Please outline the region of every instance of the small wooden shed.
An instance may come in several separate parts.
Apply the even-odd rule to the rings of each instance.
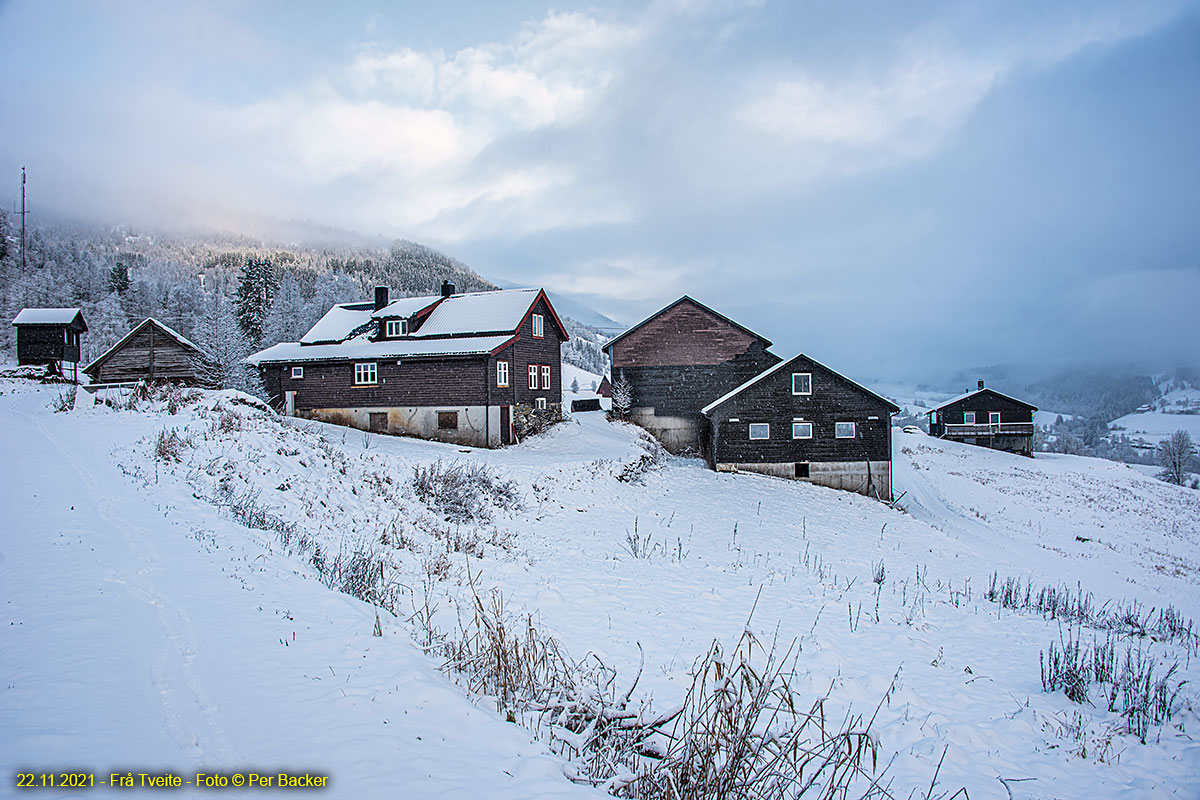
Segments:
[[[607,376],[604,376],[596,390],[596,392],[600,397],[611,398],[612,394],[612,386]]]
[[[140,381],[159,381],[180,383],[190,385],[205,385],[204,365],[205,355],[201,348],[171,328],[153,318],[147,318],[108,350],[82,369],[97,384],[130,383]]]
[[[10,323],[17,328],[17,356],[19,365],[46,365],[62,373],[63,363],[71,363],[76,370],[80,355],[81,334],[88,330],[80,308],[24,308]]]

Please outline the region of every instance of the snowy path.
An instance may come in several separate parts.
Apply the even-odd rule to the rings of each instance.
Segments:
[[[395,629],[382,639],[371,636],[372,610],[295,571],[295,562],[272,555],[267,542],[215,516],[191,498],[152,484],[140,492],[110,455],[116,444],[154,429],[135,417],[107,415],[102,410],[66,415],[46,414],[47,393],[18,391],[0,396],[0,451],[6,458],[6,479],[1,484],[0,583],[4,614],[0,621],[0,796],[10,792],[15,771],[67,769],[106,775],[111,771],[258,773],[307,772],[331,776],[332,796],[552,797],[596,794],[572,785],[524,732],[473,706]],[[210,793],[184,787],[184,797]]]

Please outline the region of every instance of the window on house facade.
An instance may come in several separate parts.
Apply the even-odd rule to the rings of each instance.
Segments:
[[[441,430],[456,430],[458,427],[458,412],[454,411],[445,412],[439,411],[437,415],[438,428]]]
[[[535,408],[541,410],[545,410],[548,406],[547,399],[544,397],[538,397],[535,401]]]
[[[812,395],[811,373],[792,373],[792,395]]]
[[[509,387],[509,361],[498,361],[496,365],[496,382],[498,387]]]
[[[541,388],[548,391],[551,387],[551,370],[550,366],[544,365],[541,368],[541,376],[542,384]]]
[[[975,416],[976,416],[974,411],[968,411],[964,413],[964,424],[971,425],[975,424]]]
[[[377,383],[377,365],[375,362],[355,363],[354,382],[357,385],[369,385]]]
[[[299,366],[292,366],[291,369],[291,379],[302,379],[304,375],[304,371],[303,367]]]
[[[393,338],[402,336],[407,334],[407,320],[387,320],[385,324],[385,338]]]
[[[793,422],[792,431],[792,439],[811,439],[813,435],[813,423],[809,422]]]
[[[835,422],[835,438],[854,438],[856,434],[856,423],[852,422]]]
[[[764,440],[769,439],[769,423],[749,423],[749,440]]]
[[[1000,424],[1001,420],[1001,412],[989,412],[989,424],[996,425]]]
[[[539,376],[538,365],[530,364],[528,367],[528,389],[537,389],[539,385],[538,376]]]
[[[531,316],[532,320],[532,334],[533,338],[544,338],[544,315],[534,314]]]

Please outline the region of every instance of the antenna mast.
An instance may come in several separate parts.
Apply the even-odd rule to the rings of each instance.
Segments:
[[[25,167],[22,165],[21,200],[21,264],[22,272],[24,272],[26,267],[26,196],[25,192],[26,178]]]

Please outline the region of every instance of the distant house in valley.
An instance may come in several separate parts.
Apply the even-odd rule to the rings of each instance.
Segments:
[[[772,366],[703,407],[702,412],[709,422],[707,451],[710,464],[717,471],[748,471],[804,480],[889,501],[892,497],[891,460],[891,415],[900,410],[897,405],[802,353]]]
[[[77,377],[77,372],[81,349],[81,337],[88,329],[80,308],[24,308],[10,323],[17,328],[17,356],[19,365],[45,365],[52,371],[65,375],[64,364],[71,364],[73,377]]]
[[[208,385],[205,373],[205,355],[201,348],[168,326],[152,318],[147,318],[136,326],[124,337],[83,369],[91,378],[93,384],[105,384],[161,381],[197,386]]]
[[[981,446],[1033,456],[1034,415],[1037,407],[986,387],[981,379],[976,389],[952,399],[928,412],[930,435]]]
[[[610,358],[613,381],[624,378],[631,387],[633,402],[627,418],[649,431],[673,454],[707,455],[707,423],[700,409],[781,360],[767,350],[772,342],[686,295],[609,341],[603,348]]]
[[[446,281],[440,295],[390,300],[387,287],[377,287],[374,302],[335,305],[298,342],[280,343],[248,358],[259,368],[272,403],[283,412],[373,431],[410,435],[476,446],[494,447],[507,444],[561,417],[561,343],[570,338],[543,289],[520,289],[460,294]]]
[[[602,397],[611,398],[612,394],[612,386],[607,376],[604,376],[596,390],[596,394]]]

